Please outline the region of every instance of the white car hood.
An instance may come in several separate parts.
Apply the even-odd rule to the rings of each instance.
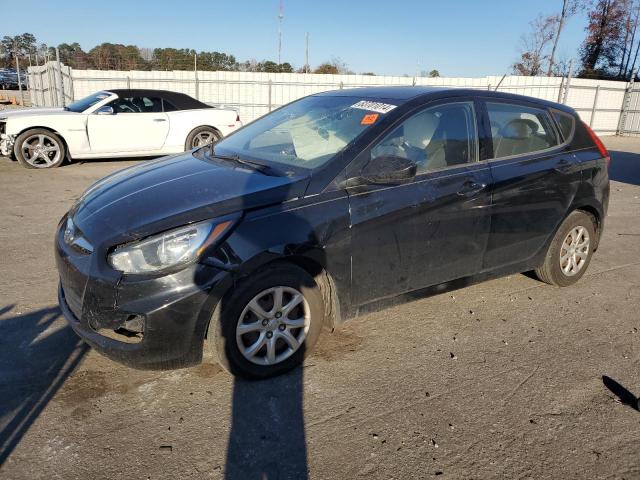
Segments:
[[[51,115],[64,115],[75,114],[75,112],[66,111],[61,107],[57,107],[55,108],[28,108],[5,111],[0,112],[0,119],[21,118],[30,116]]]

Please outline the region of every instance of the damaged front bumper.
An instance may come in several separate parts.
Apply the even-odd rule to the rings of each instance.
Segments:
[[[16,136],[14,135],[10,135],[2,133],[0,136],[0,154],[4,156],[9,156],[12,154],[14,145],[15,144]]]
[[[102,263],[96,253],[80,252],[64,242],[63,232],[59,228],[55,244],[55,258],[60,277],[58,299],[62,313],[75,332],[92,347],[104,355],[131,367],[146,369],[162,369],[179,368],[199,363],[202,359],[203,340],[215,306],[229,285],[228,272],[210,266],[195,264],[175,273],[157,277],[127,279],[112,271],[99,267]]]

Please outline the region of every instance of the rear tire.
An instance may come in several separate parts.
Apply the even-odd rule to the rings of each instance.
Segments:
[[[593,254],[593,249],[597,242],[594,220],[592,216],[582,211],[574,211],[564,220],[550,244],[543,265],[535,270],[536,276],[542,281],[549,284],[563,287],[574,284],[583,276],[589,265]]]
[[[56,168],[63,164],[66,154],[65,144],[59,136],[49,130],[37,128],[28,130],[19,135],[16,140],[14,146],[14,153],[17,160],[23,167],[33,169],[39,169]]]
[[[218,130],[212,127],[206,126],[202,126],[196,128],[189,133],[185,143],[185,151],[187,151],[207,145],[218,141],[223,137]]]
[[[279,264],[264,268],[238,284],[223,298],[213,315],[206,340],[206,347],[221,366],[234,375],[249,379],[262,379],[281,374],[300,365],[315,344],[322,329],[326,310],[321,292],[313,277],[296,265]],[[270,357],[269,343],[273,349]]]

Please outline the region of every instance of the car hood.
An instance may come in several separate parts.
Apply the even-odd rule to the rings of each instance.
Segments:
[[[191,152],[147,162],[115,173],[99,181],[88,189],[70,211],[73,221],[91,243],[95,243],[107,238],[120,237],[125,242],[182,225],[281,202],[303,195],[309,180],[309,175],[291,174],[284,176],[271,176],[243,166],[194,156]]]
[[[78,113],[67,111],[60,107],[55,108],[27,108],[5,111],[0,112],[0,119],[4,119],[21,118],[30,116],[53,115],[75,115]]]

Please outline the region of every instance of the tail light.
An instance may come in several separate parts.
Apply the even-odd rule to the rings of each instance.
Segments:
[[[611,167],[610,166],[611,160],[610,154],[600,139],[590,127],[590,126],[585,123],[584,122],[584,126],[595,145],[598,150],[599,154],[604,158],[607,164],[607,168]]]
[[[238,127],[239,122],[240,124],[240,119],[239,112],[236,112],[236,116],[235,123],[233,124],[228,125],[228,127],[233,128]]]

